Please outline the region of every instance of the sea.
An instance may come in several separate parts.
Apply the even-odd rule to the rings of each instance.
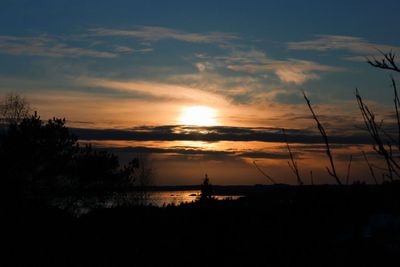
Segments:
[[[199,199],[201,194],[200,190],[178,190],[176,191],[153,191],[149,193],[143,201],[145,205],[151,205],[159,207],[170,205],[179,205],[182,203],[188,203],[193,202]],[[230,199],[234,200],[243,197],[240,195],[213,195],[214,198],[218,200]]]

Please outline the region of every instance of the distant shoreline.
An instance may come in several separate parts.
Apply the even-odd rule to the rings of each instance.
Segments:
[[[215,195],[245,195],[250,194],[267,192],[271,190],[279,189],[283,189],[292,190],[300,187],[305,188],[337,188],[341,187],[343,188],[350,187],[350,185],[339,186],[335,184],[307,185],[298,186],[298,185],[281,184],[269,185],[257,184],[255,185],[212,185],[213,190]],[[176,185],[174,186],[151,186],[146,188],[146,191],[150,192],[159,191],[178,191],[197,190],[201,190],[201,185]],[[369,187],[373,187],[376,185],[365,185]]]

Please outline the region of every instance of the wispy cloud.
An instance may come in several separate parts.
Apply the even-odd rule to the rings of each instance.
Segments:
[[[153,51],[153,48],[135,49],[130,47],[117,45],[116,47],[115,45],[114,51],[122,53],[142,53],[149,52]]]
[[[218,57],[227,64],[226,68],[233,70],[246,72],[254,74],[261,74],[265,75],[269,72],[275,73],[281,81],[289,83],[301,84],[309,80],[320,78],[315,72],[328,71],[330,72],[335,71],[342,71],[345,69],[321,64],[312,61],[300,60],[296,59],[276,60],[268,58],[264,53],[253,49],[248,51],[240,51],[232,53],[232,55],[224,57]]]
[[[86,86],[101,87],[119,91],[136,92],[165,100],[184,101],[190,101],[187,103],[193,103],[215,105],[226,104],[227,102],[223,96],[202,90],[181,85],[163,83],[144,81],[138,81],[134,80],[130,81],[121,81],[105,79],[82,77],[78,79],[78,83]]]
[[[93,36],[121,36],[139,38],[148,41],[159,41],[165,39],[173,39],[187,42],[198,43],[216,43],[227,42],[232,40],[239,39],[239,37],[232,33],[219,32],[201,33],[190,33],[169,28],[161,27],[143,26],[139,26],[132,30],[109,29],[103,28],[96,28],[90,30]]]
[[[117,54],[103,51],[100,51],[78,47],[69,46],[68,44],[60,42],[59,40],[45,36],[29,37],[3,36],[0,36],[0,53],[5,53],[15,55],[41,56],[48,57],[80,57],[84,56],[88,57],[107,58],[114,58],[118,56]]]
[[[245,76],[237,76],[231,77],[222,75],[217,72],[219,71],[214,71],[215,66],[210,64],[198,63],[196,65],[200,73],[188,74],[182,74],[170,75],[168,78],[168,82],[178,84],[182,84],[192,88],[197,88],[202,90],[219,94],[227,96],[238,94],[249,94],[253,91],[260,87],[260,81],[256,78]]]
[[[317,39],[313,40],[297,42],[290,42],[286,43],[287,48],[293,50],[313,50],[317,51],[338,50],[346,50],[355,53],[359,53],[371,55],[372,54],[376,54],[378,50],[384,51],[395,50],[400,50],[400,47],[391,46],[389,45],[372,43],[367,40],[363,38],[350,36],[332,35],[316,35]]]
[[[90,29],[88,34],[81,34],[69,36],[52,36],[45,34],[40,34],[36,36],[0,36],[0,53],[5,53],[15,55],[21,55],[51,57],[82,57],[113,58],[118,57],[120,53],[141,53],[154,51],[152,47],[138,48],[133,48],[129,45],[118,44],[113,46],[109,51],[102,51],[92,48],[96,45],[107,45],[105,40],[98,40],[108,36],[129,37],[141,39],[147,46],[152,42],[166,39],[170,39],[193,43],[226,43],[240,38],[232,33],[219,32],[199,33],[193,33],[162,27],[139,26],[132,30],[109,29],[101,28]]]

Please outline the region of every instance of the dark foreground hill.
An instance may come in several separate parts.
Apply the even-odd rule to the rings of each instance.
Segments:
[[[6,255],[1,266],[6,266],[6,260],[11,259],[9,266],[395,266],[389,262],[397,262],[400,254],[400,232],[399,211],[400,197],[398,184],[375,186],[354,185],[350,187],[326,186],[298,187],[277,187],[266,192],[257,192],[235,201],[231,200],[220,201],[210,200],[162,208],[145,206],[132,206],[96,210],[77,218],[62,210],[52,207],[28,205],[22,210],[3,214],[2,220],[8,222],[5,232]]]

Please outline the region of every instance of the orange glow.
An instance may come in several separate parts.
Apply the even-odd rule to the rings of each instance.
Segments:
[[[213,126],[218,125],[218,124],[215,118],[216,114],[215,110],[209,107],[203,106],[192,106],[184,109],[179,119],[180,122],[185,125],[206,126]]]
[[[255,160],[260,168],[279,183],[297,184],[296,178],[287,164],[289,157],[285,143],[275,142],[245,141],[225,141],[211,142],[182,140],[164,141],[81,140],[81,144],[92,143],[95,147],[106,148],[120,148],[129,147],[133,149],[142,147],[153,148],[158,148],[163,152],[152,154],[156,169],[162,170],[162,176],[157,177],[157,183],[161,185],[192,184],[200,184],[204,174],[209,174],[214,184],[228,185],[237,184],[269,184],[268,180],[256,169],[253,163]],[[314,184],[327,184],[335,182],[325,169],[330,166],[329,160],[325,153],[325,148],[323,144],[290,144],[299,167],[301,178],[305,184],[311,184],[311,170]],[[332,148],[337,172],[344,184],[346,182],[349,160],[349,154],[353,154],[349,183],[359,180],[369,183],[375,183],[363,158],[360,151],[370,151],[370,145],[345,145]],[[370,153],[367,158],[377,166],[384,167],[385,162]],[[127,158],[132,158],[136,154],[127,152]],[[381,180],[380,175],[377,175],[379,183]],[[225,154],[216,152],[226,152]]]

